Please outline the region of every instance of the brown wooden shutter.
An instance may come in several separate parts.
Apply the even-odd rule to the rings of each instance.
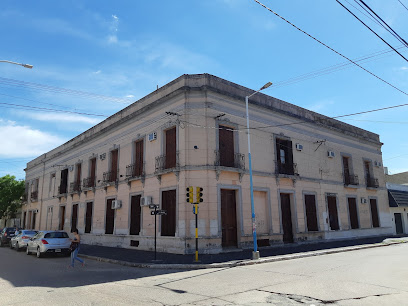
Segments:
[[[82,168],[82,164],[77,164],[76,182],[75,182],[77,186],[80,186],[81,182],[81,176]]]
[[[72,209],[71,224],[71,232],[72,232],[77,228],[78,214],[78,204],[74,204]]]
[[[61,206],[60,209],[60,219],[59,230],[64,230],[65,222],[65,206]]]
[[[85,233],[89,233],[91,232],[92,224],[93,206],[93,202],[87,202],[86,205],[86,210],[85,227]]]
[[[358,215],[357,211],[356,198],[348,198],[348,202],[350,219],[350,225],[352,229],[356,229],[359,228]]]
[[[219,146],[220,162],[220,166],[230,167],[234,167],[234,137],[233,132],[230,128],[223,126],[219,126]]]
[[[131,208],[130,231],[130,235],[139,235],[141,226],[141,208],[140,203],[141,195],[131,196]]]
[[[163,168],[167,169],[176,167],[176,149],[177,151],[176,144],[176,127],[175,127],[166,131],[166,154],[165,167]]]
[[[61,175],[60,190],[60,194],[67,193],[68,175],[68,169],[65,169],[61,171]]]
[[[135,160],[134,158],[135,164],[134,171],[133,175],[137,177],[142,175],[144,158],[143,155],[143,147],[144,143],[142,139],[141,141],[137,141],[135,144]]]
[[[329,217],[330,229],[333,230],[339,230],[338,214],[337,209],[336,201],[336,197],[332,196],[328,196],[327,198],[328,204]]]
[[[237,247],[237,227],[236,204],[236,194],[235,190],[221,189],[221,206],[222,240],[222,247]]]
[[[290,196],[291,195],[282,193],[280,194],[281,204],[282,221],[283,237],[283,242],[287,242],[290,243],[294,241],[293,238],[293,228],[291,210],[290,200]]]
[[[167,191],[163,191],[162,194],[162,209],[167,211],[167,215],[165,215],[161,216],[161,236],[175,236],[176,226],[176,190],[171,190]]]
[[[90,186],[95,186],[96,176],[96,158],[92,158],[91,160],[90,177]]]
[[[318,223],[316,210],[316,206],[315,195],[305,195],[306,216],[307,218],[307,230],[310,231],[318,231]]]
[[[106,208],[105,227],[105,234],[113,234],[114,228],[114,216],[115,212],[113,208],[112,210],[112,201],[115,199],[108,199],[106,203]]]
[[[380,227],[378,212],[377,202],[376,199],[370,199],[370,206],[372,219],[372,223],[373,227]]]

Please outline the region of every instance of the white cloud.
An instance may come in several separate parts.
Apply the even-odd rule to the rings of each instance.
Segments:
[[[408,67],[404,66],[399,69],[403,70],[408,70]]]
[[[108,43],[117,43],[118,41],[117,35],[119,22],[119,18],[115,15],[112,15],[112,19],[109,30],[110,30],[110,32],[108,36]]]
[[[55,113],[51,115],[48,113],[32,113],[28,112],[24,114],[29,118],[36,120],[50,122],[79,123],[83,123],[93,125],[100,123],[103,119],[89,117],[80,115],[70,114],[62,114],[64,113],[59,114],[55,114]]]
[[[329,106],[334,104],[334,101],[328,100],[324,100],[326,101],[320,101],[312,105],[307,107],[307,109],[311,110],[315,112],[322,112],[322,111],[327,109]]]
[[[2,148],[0,151],[0,157],[4,158],[29,157],[38,156],[49,151],[65,142],[66,140],[54,135],[34,129],[28,126],[18,125],[14,122],[0,119],[0,139],[2,139]]]

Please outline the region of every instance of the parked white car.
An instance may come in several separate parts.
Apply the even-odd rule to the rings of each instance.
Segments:
[[[45,254],[58,254],[69,255],[71,250],[69,250],[71,242],[67,233],[63,231],[39,231],[36,235],[29,240],[26,251],[27,255],[29,255],[34,252],[38,258],[42,257]]]
[[[37,231],[29,230],[19,230],[21,231],[16,231],[15,235],[10,241],[10,248],[15,249],[19,252],[22,248],[26,248],[27,246],[28,241],[35,235],[37,234]]]

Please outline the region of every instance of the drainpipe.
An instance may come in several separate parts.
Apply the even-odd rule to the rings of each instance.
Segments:
[[[42,183],[41,194],[40,206],[39,215],[39,230],[41,230],[42,213],[43,211],[42,207],[43,203],[43,199],[44,195],[43,192],[44,188],[45,172],[45,164],[46,154],[44,154],[43,165]]]

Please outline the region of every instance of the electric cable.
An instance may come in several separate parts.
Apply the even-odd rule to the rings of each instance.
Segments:
[[[398,1],[408,12],[408,8],[399,0]]]
[[[293,27],[327,48],[333,52],[349,61],[358,67],[371,75],[386,84],[398,91],[408,96],[408,93],[402,90],[385,80],[375,74],[357,63],[339,52],[335,50],[329,46],[313,36],[298,27],[266,6],[257,0],[253,0],[257,3],[289,24]]]

